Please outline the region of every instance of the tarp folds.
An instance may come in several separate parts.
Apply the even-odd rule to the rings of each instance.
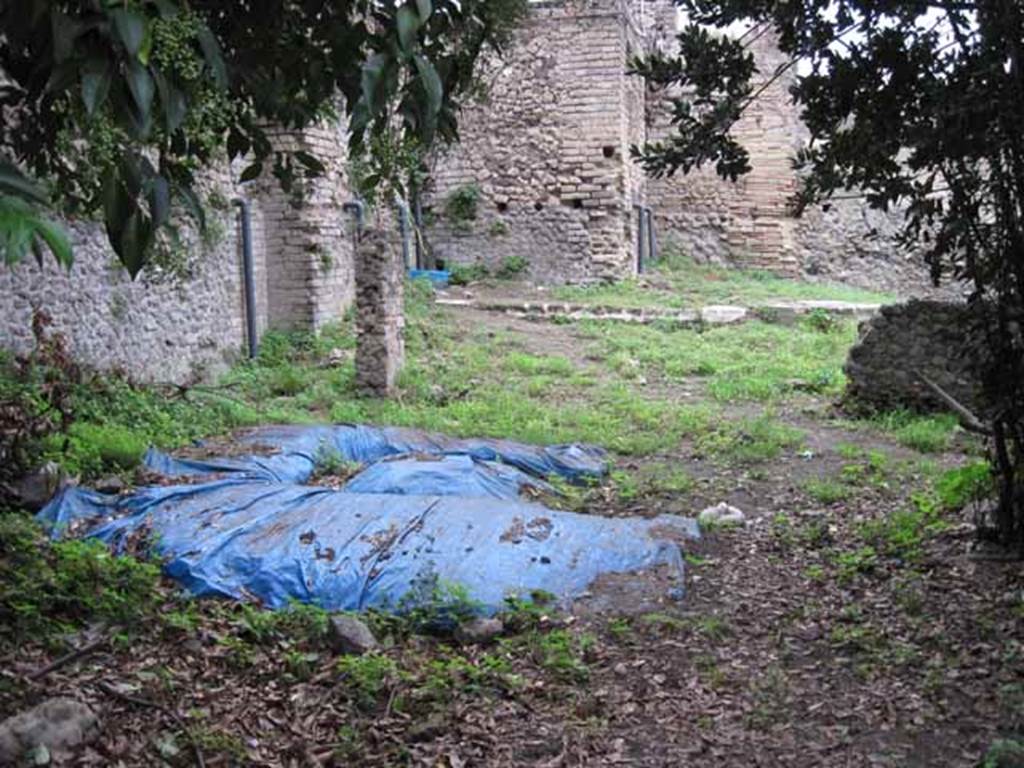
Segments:
[[[329,610],[398,609],[416,585],[431,582],[461,585],[488,610],[498,609],[507,595],[543,590],[564,598],[578,595],[599,575],[668,564],[681,578],[683,563],[677,540],[698,535],[694,520],[665,515],[652,520],[603,518],[553,510],[518,498],[525,485],[550,490],[543,478],[553,475],[574,481],[603,474],[607,466],[601,449],[575,445],[543,448],[496,440],[459,440],[413,430],[344,425],[335,427],[271,427],[251,432],[242,440],[266,453],[224,459],[176,459],[152,450],[147,456],[148,467],[171,477],[199,477],[200,482],[141,488],[128,495],[108,496],[77,487],[67,488],[39,514],[57,532],[76,521],[94,522],[89,534],[119,549],[141,536],[151,537],[170,575],[196,594],[258,600],[277,608],[295,600],[316,603]],[[303,485],[327,458],[368,465],[339,489]]]

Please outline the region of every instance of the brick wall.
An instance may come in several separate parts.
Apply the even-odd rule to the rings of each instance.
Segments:
[[[493,266],[510,256],[527,257],[533,278],[554,281],[620,278],[632,274],[635,266],[631,244],[631,207],[638,192],[637,177],[627,163],[629,143],[642,126],[641,86],[625,75],[625,63],[631,42],[627,4],[618,0],[592,0],[588,2],[549,2],[536,4],[507,59],[487,62],[483,76],[488,92],[486,100],[463,111],[460,125],[461,143],[433,160],[433,192],[428,202],[435,222],[428,234],[437,256],[449,264],[483,262]],[[482,191],[478,217],[472,221],[452,221],[445,216],[445,201],[454,189],[473,183]]]

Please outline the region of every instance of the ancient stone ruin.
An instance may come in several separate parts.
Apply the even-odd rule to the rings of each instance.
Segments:
[[[977,409],[979,381],[965,353],[970,319],[967,306],[935,301],[916,300],[881,308],[879,314],[861,324],[859,341],[851,350],[845,369],[848,380],[846,400],[849,405],[859,409],[884,411],[898,408],[923,409],[948,409],[948,404],[925,382],[926,377],[963,405]]]
[[[372,231],[362,236],[357,250],[356,271],[356,315],[357,337],[356,364],[356,385],[359,390],[369,395],[386,396],[393,393],[404,357],[402,330],[404,324],[403,303],[403,292],[405,269],[400,253],[389,241],[387,234],[380,231]]]
[[[430,187],[421,201],[428,249],[445,265],[483,263],[493,268],[515,260],[533,281],[553,283],[613,280],[635,276],[654,255],[648,222],[653,223],[658,247],[697,259],[893,290],[923,284],[920,266],[899,256],[887,236],[893,222],[866,211],[861,200],[843,201],[797,220],[785,208],[797,182],[789,160],[805,134],[789,101],[785,76],[770,86],[745,116],[738,132],[751,153],[754,172],[733,186],[708,172],[657,180],[647,179],[630,156],[630,147],[665,136],[669,130],[666,94],[650,91],[626,70],[631,56],[672,46],[676,6],[669,0],[547,0],[531,4],[531,13],[505,58],[494,58],[484,67],[485,99],[467,106],[460,118],[461,143],[432,158]],[[76,261],[70,276],[50,261],[0,267],[0,347],[21,351],[32,347],[31,316],[35,308],[45,309],[80,361],[98,368],[124,368],[137,379],[180,382],[205,378],[222,369],[268,329],[318,329],[341,317],[357,298],[356,221],[352,213],[345,125],[328,123],[301,131],[278,131],[274,138],[277,149],[315,153],[327,167],[324,176],[300,180],[289,194],[272,178],[237,184],[240,168],[224,167],[206,177],[209,230],[202,238],[194,232],[133,283],[117,264],[98,222],[71,222]],[[237,202],[243,198],[251,215],[251,280],[245,277]],[[779,54],[766,35],[756,49],[763,77],[773,73]],[[393,213],[384,209],[367,214],[379,226],[396,229]],[[386,388],[393,375],[390,364],[373,386]],[[387,331],[381,337],[384,350],[397,344]],[[380,264],[366,266],[384,284]]]
[[[460,119],[460,142],[433,162],[433,191],[427,206],[430,240],[444,264],[482,263],[495,268],[511,256],[528,260],[530,277],[551,283],[625,278],[636,274],[649,254],[640,219],[642,208],[651,208],[661,248],[671,247],[698,260],[762,269],[790,276],[832,280],[895,291],[924,281],[921,263],[901,257],[891,239],[897,219],[872,212],[855,195],[794,219],[787,204],[798,182],[790,160],[807,135],[789,98],[789,77],[778,77],[751,106],[736,131],[750,153],[753,171],[735,184],[721,180],[710,170],[662,179],[648,179],[630,156],[630,147],[663,138],[671,131],[668,94],[647,90],[642,80],[627,74],[629,59],[653,50],[672,50],[677,8],[671,0],[566,0],[534,3],[531,16],[505,58],[493,60],[485,72],[486,97],[465,109]],[[765,82],[774,74],[783,57],[767,34],[752,47]]]

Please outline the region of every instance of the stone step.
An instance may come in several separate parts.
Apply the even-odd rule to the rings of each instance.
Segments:
[[[710,305],[693,309],[675,309],[655,307],[631,308],[552,301],[545,302],[509,300],[438,298],[434,300],[440,306],[459,307],[496,312],[527,319],[562,321],[603,320],[642,324],[658,322],[670,322],[682,325],[723,325],[743,322],[752,318],[786,324],[820,309],[834,315],[867,319],[878,312],[882,305],[824,300],[810,300],[769,302],[748,307],[733,305]]]

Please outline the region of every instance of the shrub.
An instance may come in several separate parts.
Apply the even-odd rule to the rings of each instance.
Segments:
[[[504,257],[495,273],[498,278],[505,279],[510,279],[518,276],[525,272],[529,266],[529,260],[521,255]]]
[[[104,545],[96,541],[69,540],[51,543],[37,524],[21,513],[0,513],[0,642],[22,642],[26,639],[44,640],[52,635],[95,620],[103,620],[126,624],[136,623],[152,611],[159,575],[158,566],[131,557],[111,555]]]

